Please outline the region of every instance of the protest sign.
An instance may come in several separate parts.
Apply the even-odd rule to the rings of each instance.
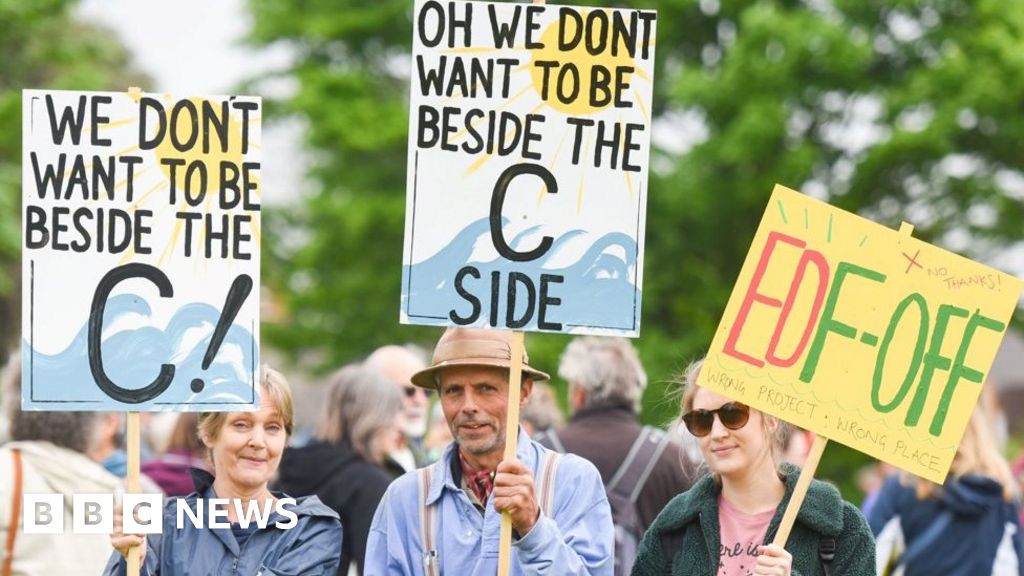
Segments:
[[[252,97],[179,97],[171,95],[27,90],[23,92],[23,408],[29,410],[238,410],[259,404],[254,381],[258,364],[260,199],[260,100]]]
[[[942,484],[1022,289],[1021,280],[777,185],[771,197],[698,379],[699,384],[927,479]]]
[[[406,219],[401,312],[402,323],[488,327],[518,330],[638,336],[639,330],[656,14],[651,11],[496,3],[419,1],[415,2]]]

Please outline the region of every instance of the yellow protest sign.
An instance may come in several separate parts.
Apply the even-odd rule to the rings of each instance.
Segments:
[[[943,482],[1023,286],[1018,279],[780,186],[775,187],[700,374],[699,384],[928,479]]]

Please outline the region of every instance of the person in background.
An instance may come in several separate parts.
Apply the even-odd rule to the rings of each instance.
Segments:
[[[536,437],[540,433],[560,429],[564,424],[564,416],[559,408],[552,388],[546,383],[535,383],[530,398],[521,411],[521,423],[524,429],[532,437]]]
[[[428,463],[423,447],[424,436],[427,430],[431,391],[413,385],[410,379],[413,374],[423,369],[426,365],[426,352],[416,345],[407,344],[403,346],[389,345],[379,348],[369,355],[365,361],[367,365],[382,372],[404,393],[403,406],[405,422],[404,431],[404,441],[390,454],[391,458],[401,466],[403,471],[410,471]]]
[[[121,478],[125,478],[127,474],[127,452],[125,448],[125,438],[124,434],[125,418],[123,413],[111,412],[98,413],[99,423],[96,439],[88,454],[108,471]],[[140,476],[140,488],[142,493],[162,493],[162,488],[143,472]]]
[[[862,512],[866,518],[870,518],[870,514],[876,503],[887,478],[896,472],[896,468],[890,464],[878,461],[873,461],[863,466],[858,470],[856,478],[858,487],[865,495],[860,507]]]
[[[403,393],[382,372],[365,364],[353,364],[344,367],[330,377],[324,401],[324,408],[313,439],[303,447],[285,449],[277,488],[295,495],[315,494],[340,516],[345,536],[338,576],[348,575],[350,565],[356,565],[359,574],[363,574],[367,540],[373,515],[391,480],[394,469],[385,465],[387,458],[403,441]]]
[[[814,439],[814,433],[792,425],[783,426],[782,439],[783,450],[782,455],[782,460],[801,468],[803,467]]]
[[[856,507],[844,500],[833,486],[817,480],[811,482],[785,547],[772,543],[799,477],[798,468],[781,460],[781,429],[785,424],[778,419],[695,384],[703,361],[696,361],[684,372],[681,416],[688,430],[697,438],[710,472],[665,507],[644,535],[632,574],[638,576],[670,574],[693,576],[745,576],[749,574],[787,576],[823,576],[830,573],[845,576],[875,576],[874,541],[865,520]]]
[[[431,366],[411,377],[415,385],[437,390],[455,441],[447,447],[440,460],[428,467],[404,475],[391,485],[377,510],[371,528],[366,560],[367,574],[379,575],[445,574],[449,575],[494,574],[498,571],[501,512],[508,512],[512,528],[510,566],[511,575],[534,574],[612,574],[613,528],[608,504],[598,471],[587,461],[571,454],[559,455],[531,440],[516,422],[507,422],[512,352],[512,332],[485,329],[449,328],[438,341]],[[523,350],[520,408],[529,400],[534,382],[548,380],[548,375],[531,367]],[[519,433],[514,458],[505,459],[506,426],[515,426]]]
[[[569,404],[573,414],[569,424],[562,428],[536,437],[537,441],[552,449],[576,454],[592,462],[599,470],[613,510],[613,520],[616,524],[616,574],[629,574],[640,537],[657,515],[673,497],[691,486],[695,471],[679,444],[662,430],[641,425],[637,417],[641,399],[647,383],[647,377],[634,347],[624,338],[586,336],[573,339],[562,353],[558,374],[568,383]]]
[[[204,413],[198,418],[199,435],[207,449],[213,474],[196,471],[196,491],[183,499],[193,514],[206,519],[208,511],[200,506],[214,498],[227,499],[230,503],[223,508],[231,528],[196,527],[187,519],[181,529],[177,527],[177,499],[168,500],[164,509],[162,533],[147,536],[122,533],[120,511],[116,512],[110,544],[115,550],[110,556],[104,576],[124,576],[127,570],[125,559],[131,547],[141,546],[145,576],[177,576],[215,574],[328,576],[336,573],[342,547],[342,531],[337,515],[314,496],[298,498],[294,505],[284,505],[295,519],[272,510],[264,527],[251,520],[241,522],[236,504],[243,509],[275,510],[278,500],[288,495],[269,491],[269,482],[278,470],[282,452],[293,429],[293,401],[288,383],[280,373],[264,365],[260,369],[260,404],[257,411]],[[276,527],[278,522],[295,524],[288,529]]]
[[[190,470],[194,468],[207,469],[204,459],[206,450],[197,433],[198,415],[192,412],[184,412],[179,414],[164,453],[153,459],[145,461],[140,465],[142,473],[156,483],[163,490],[164,494],[171,497],[187,495],[193,491],[194,487]]]
[[[894,474],[887,479],[868,517],[877,539],[877,566],[879,573],[906,576],[942,575],[947,576],[1024,576],[1024,555],[1022,551],[1019,516],[1019,494],[1008,465],[995,445],[994,435],[984,408],[980,404],[973,412],[951,466],[946,482],[942,486],[905,474]]]
[[[10,441],[0,448],[0,567],[9,570],[12,576],[64,575],[75,576],[94,576],[102,571],[108,557],[107,536],[103,534],[72,533],[73,494],[111,494],[123,491],[121,480],[107,471],[86,454],[93,449],[99,435],[100,417],[96,412],[45,412],[21,410],[21,354],[13,353],[0,375],[6,412],[8,416]],[[11,502],[22,502],[24,494],[62,494],[64,499],[64,532],[57,534],[28,534],[24,532],[25,514],[35,512],[22,508],[16,512]]]
[[[439,459],[448,445],[452,442],[453,438],[452,434],[444,415],[443,407],[439,401],[432,406],[431,415],[427,433],[424,439],[424,450],[426,460],[431,463],[435,462]]]

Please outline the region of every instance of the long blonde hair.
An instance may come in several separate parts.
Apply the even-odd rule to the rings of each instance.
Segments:
[[[760,415],[763,435],[769,448],[769,456],[780,477],[782,476],[781,466],[785,440],[788,434],[787,423],[773,416],[752,408],[750,412]],[[694,400],[698,390],[697,379],[704,362],[704,358],[700,358],[690,363],[680,376],[676,378],[676,382],[684,388],[680,403],[679,419],[693,409]],[[721,484],[721,476],[715,472],[710,472],[716,484]]]
[[[954,478],[969,474],[985,476],[999,483],[1003,488],[1004,499],[1008,502],[1017,497],[1018,489],[1009,465],[999,450],[993,430],[989,423],[991,419],[983,406],[979,403],[973,411],[950,469],[950,475]],[[925,499],[933,496],[940,488],[938,484],[918,478],[916,488],[916,494],[919,499]]]

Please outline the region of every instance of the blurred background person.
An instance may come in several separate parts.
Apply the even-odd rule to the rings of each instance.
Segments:
[[[277,486],[282,491],[295,495],[315,494],[340,516],[344,534],[341,559],[337,573],[341,576],[349,573],[350,565],[355,566],[362,575],[367,540],[374,513],[389,484],[401,470],[387,464],[388,457],[403,441],[403,394],[400,387],[394,386],[384,373],[364,363],[345,366],[330,377],[324,399],[324,409],[313,439],[306,446],[286,449]]]
[[[783,449],[782,456],[782,460],[802,468],[805,462],[814,438],[814,433],[793,425],[788,424],[783,427],[781,432]]]
[[[858,488],[863,492],[865,496],[860,508],[865,517],[869,516],[876,503],[887,478],[892,475],[898,473],[898,469],[890,464],[879,461],[875,461],[864,465],[858,470],[856,479]]]
[[[439,402],[435,402],[432,407],[427,433],[424,439],[424,454],[427,461],[432,463],[437,461],[442,455],[447,445],[453,441],[453,437],[443,412],[443,405]]]
[[[97,412],[98,422],[96,439],[89,452],[89,456],[102,465],[106,470],[123,479],[127,477],[127,456],[124,433],[126,424],[124,413],[112,412]],[[140,475],[140,492],[145,493],[162,493],[162,488],[143,471]],[[149,456],[140,454],[143,459]]]
[[[867,519],[877,539],[877,566],[880,574],[899,576],[1004,576],[1024,576],[1019,515],[1019,493],[1008,464],[999,451],[984,407],[979,404],[973,412],[951,466],[946,482],[941,486],[905,473],[892,475],[887,479]]]
[[[389,456],[400,465],[404,471],[410,471],[429,463],[423,449],[423,443],[428,425],[428,417],[432,392],[412,384],[411,376],[426,367],[428,353],[420,347],[412,344],[407,344],[403,346],[389,345],[379,348],[369,355],[365,361],[367,365],[385,374],[391,382],[398,386],[403,392],[404,428],[404,440]]]
[[[206,449],[198,435],[198,414],[193,412],[182,412],[178,416],[165,449],[162,454],[141,464],[141,471],[161,488],[166,496],[184,496],[195,490],[190,469],[195,468],[209,470],[204,459]]]
[[[535,383],[530,397],[520,413],[521,424],[526,432],[532,437],[539,433],[557,430],[564,426],[564,418],[553,390],[549,384],[543,383]]]
[[[88,455],[99,437],[100,415],[94,412],[26,412],[21,410],[21,355],[14,352],[0,375],[9,427],[10,441],[0,448],[0,543],[2,550],[0,565],[14,576],[69,575],[94,576],[102,571],[109,554],[106,534],[72,534],[72,517],[73,495],[86,493],[111,494],[121,490],[121,481]],[[26,534],[23,529],[25,514],[36,512],[20,508],[25,493],[46,494],[62,494],[64,498],[64,532],[59,534]],[[14,510],[13,502],[19,503],[20,510]]]
[[[269,482],[277,472],[283,451],[294,426],[293,401],[289,385],[282,374],[263,364],[260,370],[260,403],[258,411],[201,413],[198,420],[199,435],[208,452],[213,474],[197,471],[195,492],[184,498],[194,515],[206,517],[202,504],[213,498],[239,501],[223,507],[231,529],[198,528],[189,521],[177,528],[177,499],[168,501],[164,509],[162,534],[139,535],[122,533],[120,513],[115,513],[114,531],[108,538],[115,551],[111,553],[104,575],[126,575],[125,557],[131,547],[142,546],[143,574],[150,576],[182,576],[204,574],[274,575],[295,574],[318,576],[335,573],[340,558],[342,531],[337,515],[315,496],[301,497],[286,508],[296,515],[295,525],[288,529],[279,528],[274,524],[291,520],[273,511],[264,528],[252,521],[243,526],[239,520],[236,504],[244,510],[254,506],[261,510],[274,510],[278,499],[288,495],[269,491]]]
[[[559,430],[538,435],[537,440],[552,449],[576,454],[590,460],[599,470],[606,489],[616,528],[615,574],[628,574],[642,534],[671,499],[691,486],[694,468],[680,446],[666,432],[639,424],[637,414],[647,382],[647,376],[631,343],[627,339],[587,336],[573,339],[562,354],[558,373],[568,384],[569,405],[573,414],[569,423]]]

